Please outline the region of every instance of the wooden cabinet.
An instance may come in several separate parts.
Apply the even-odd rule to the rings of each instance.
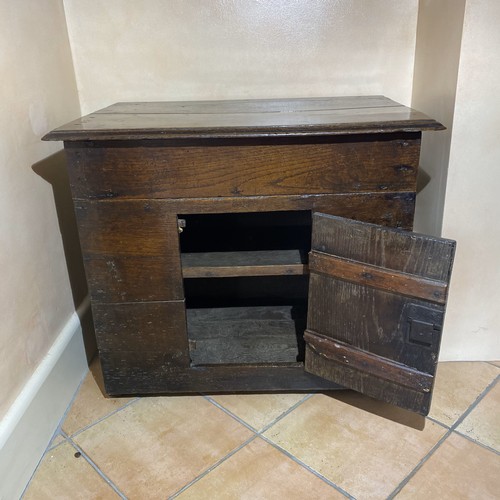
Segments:
[[[43,139],[64,141],[106,390],[111,395],[152,393],[331,389],[348,387],[422,413],[428,412],[455,243],[407,232],[412,229],[421,132],[444,128],[432,119],[381,96],[354,97],[268,100],[146,103],[119,103],[55,129]]]

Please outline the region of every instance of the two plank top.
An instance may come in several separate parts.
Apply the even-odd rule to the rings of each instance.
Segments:
[[[422,113],[397,103],[383,96],[367,96],[349,97],[340,97],[209,101],[155,102],[126,102],[118,103],[73,121],[54,130],[46,135],[42,140],[62,140],[66,141],[198,138],[225,138],[311,136],[367,133],[410,132],[445,129],[442,125]]]

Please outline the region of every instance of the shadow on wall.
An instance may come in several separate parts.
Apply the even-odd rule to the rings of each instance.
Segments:
[[[77,311],[88,294],[86,279],[79,239],[77,225],[66,167],[66,158],[63,150],[62,150],[32,165],[32,170],[52,186],[56,210],[70,284],[74,306]],[[87,359],[89,363],[96,351],[96,340],[90,308],[86,308],[80,317]]]

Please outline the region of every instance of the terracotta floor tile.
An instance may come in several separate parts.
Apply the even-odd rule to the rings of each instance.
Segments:
[[[431,409],[429,415],[439,421],[449,426],[453,425],[457,420],[468,408],[494,379],[498,374],[498,369],[488,363],[478,362],[446,362],[439,363],[436,378]]]
[[[304,398],[307,394],[240,394],[238,395],[221,395],[212,397],[215,401],[227,409],[257,430],[260,430],[270,423],[294,405]]]
[[[214,499],[220,500],[245,499],[306,499],[310,500],[345,498],[342,494],[264,441],[257,438],[182,493],[178,498],[183,500]]]
[[[452,500],[467,499],[498,499],[500,490],[500,456],[479,446],[456,434],[452,433],[422,467],[403,489],[396,498],[400,500],[407,499],[448,499]]]
[[[46,453],[42,460],[22,500],[86,499],[115,499],[119,497],[81,455],[78,459],[74,455],[77,450],[67,442]]]
[[[180,397],[143,398],[76,436],[75,440],[110,479],[130,498],[167,498],[254,434],[201,396],[182,396]]]
[[[315,395],[269,429],[265,435],[298,458],[357,498],[383,498],[393,491],[397,486],[446,432],[443,427],[422,417],[348,391],[331,396],[325,395]],[[425,421],[424,431],[413,427],[421,428]]]
[[[457,431],[500,452],[500,383],[497,383],[485,396],[480,402],[457,428]]]
[[[62,429],[66,434],[71,435],[112,412],[122,407],[130,401],[130,398],[108,398],[104,396],[101,386],[102,382],[102,375],[99,362],[96,360],[92,362],[90,370],[80,387],[79,391],[65,420],[62,425]]]

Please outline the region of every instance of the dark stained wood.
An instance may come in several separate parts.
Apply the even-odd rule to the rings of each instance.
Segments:
[[[448,286],[446,282],[433,279],[429,279],[394,270],[358,262],[316,251],[312,251],[308,257],[316,273],[326,274],[333,277],[395,293],[443,304],[446,300]]]
[[[413,275],[435,280],[448,281],[450,276],[451,270],[450,266],[442,264],[452,261],[455,249],[455,242],[441,238],[435,238],[420,234],[381,228],[374,224],[365,224],[356,220],[346,221],[339,217],[322,214],[313,214],[313,224],[315,228],[312,237],[312,249],[339,257]]]
[[[116,302],[162,300],[177,300],[183,298],[178,237],[177,220],[175,214],[170,214],[164,205],[143,201],[132,204],[128,203],[106,203],[75,200],[75,208],[85,266],[91,297],[95,302]]]
[[[407,276],[410,288],[418,280],[431,280],[444,284],[440,288],[445,299],[445,289],[449,281],[455,246],[454,242],[321,214],[313,214],[312,250],[332,255],[336,258],[346,259],[385,269],[385,279],[389,280],[393,271],[397,284],[378,288],[365,283],[366,279],[352,279],[321,273],[321,264],[317,271],[314,258],[310,259],[310,276],[308,330],[330,340],[330,344],[314,342],[312,347],[306,349],[305,370],[366,394],[423,414],[428,413],[432,383],[436,368],[445,309],[445,303],[436,303],[436,299],[425,300],[398,293],[396,289],[405,287],[401,280]],[[332,354],[332,341],[339,346],[350,346],[350,353],[341,353],[339,348],[336,355]],[[426,374],[431,380],[424,395],[418,388]],[[415,379],[413,388],[409,380],[413,375]]]
[[[122,102],[114,104],[96,112],[109,114],[122,113],[128,114],[132,113],[161,114],[194,114],[261,113],[280,113],[284,112],[336,110],[390,107],[401,105],[383,96],[345,96],[340,98],[323,97],[299,98],[263,99],[224,100],[155,102]]]
[[[84,258],[113,256],[118,257],[159,257],[171,261],[173,267],[176,262],[180,270],[180,258],[178,250],[178,236],[177,219],[164,204],[146,200],[135,202],[105,203],[94,201],[75,200],[75,208]]]
[[[93,303],[111,303],[145,301],[159,301],[178,300],[183,298],[183,293],[178,260],[174,258],[155,256],[112,256],[109,253],[101,257],[91,256],[84,259],[90,295]]]
[[[216,104],[205,101],[184,105],[188,112],[177,103],[164,104],[153,113],[154,103],[136,104],[129,112],[123,103],[117,103],[115,112],[112,106],[101,112],[90,114],[55,130],[45,136],[43,140],[79,140],[140,139],[192,137],[197,138],[291,136],[310,135],[308,136],[361,133],[404,132],[444,129],[442,125],[423,114],[381,96],[370,97],[334,97],[311,101],[307,99],[288,100],[283,102],[266,100],[262,101],[222,101]]]
[[[182,214],[241,212],[284,211],[295,210],[299,211],[309,210],[331,214],[380,225],[409,229],[413,228],[413,219],[415,203],[415,192],[385,192],[383,193],[352,193],[324,195],[269,196],[208,198],[162,200],[171,212]]]
[[[306,310],[291,306],[255,306],[253,307],[241,307],[193,309],[187,309],[188,336],[190,343],[190,354],[193,365],[229,364],[292,363],[303,360],[304,349],[302,335],[306,323],[305,318]]]
[[[387,359],[376,356],[368,352],[339,341],[328,338],[310,330],[306,330],[304,334],[304,338],[308,345],[316,354],[334,362],[342,364],[347,364],[350,369],[361,371],[369,375],[373,375],[378,378],[419,391],[426,392],[430,392],[434,378],[429,374],[411,368],[406,365]]]
[[[189,359],[185,317],[184,301],[174,301],[172,302],[151,302],[116,304],[93,304],[92,309],[98,346],[100,350],[154,351],[163,354],[163,359],[171,365],[189,368]]]
[[[100,350],[100,358],[103,369],[105,386],[107,394],[114,395],[178,393],[190,393],[194,392],[215,393],[269,391],[301,391],[342,389],[340,385],[305,372],[302,364],[286,365],[234,365],[202,366],[181,369],[165,361],[163,353],[155,351],[116,351]]]
[[[251,276],[294,275],[308,274],[307,256],[299,250],[268,250],[266,251],[215,252],[186,253],[181,256],[182,266],[182,273],[184,278],[218,277]]]
[[[196,146],[173,146],[163,143],[141,144],[140,148],[120,143],[107,147],[106,143],[90,146],[86,143],[71,143],[66,146],[66,154],[71,165],[70,180],[74,198],[159,198],[255,196],[358,192],[415,191],[420,147],[420,134],[414,134],[382,134],[375,139],[365,136],[343,137],[324,142],[281,144],[249,144]]]
[[[64,140],[71,186],[90,291],[106,389],[109,395],[149,393],[338,389],[329,378],[421,412],[430,395],[372,375],[333,362],[309,347],[308,367],[324,379],[307,373],[295,359],[303,359],[303,321],[299,318],[244,317],[257,308],[304,307],[307,297],[306,259],[277,262],[273,253],[276,249],[306,251],[310,248],[310,210],[386,226],[412,229],[421,131],[443,129],[442,125],[420,113],[381,96],[356,97],[156,103],[119,103],[65,125],[47,135],[43,140]],[[440,334],[432,325],[442,325],[443,305],[417,299],[412,301],[380,289],[340,280],[332,287],[318,271],[311,276],[311,301],[330,313],[334,299],[346,303],[332,314],[316,317],[309,327],[323,335],[334,330],[363,332],[356,349],[370,348],[371,359],[386,358],[424,374],[433,373]],[[387,266],[386,255],[379,252],[382,243],[369,233],[363,246],[371,260],[352,257],[366,266],[383,267],[424,280],[448,281],[446,276],[431,272],[439,267],[431,261],[415,266],[396,237],[390,246],[403,253]],[[190,250],[194,221],[210,214],[240,214],[238,229],[198,233],[198,247]],[[312,248],[350,260],[349,240],[363,230],[354,225],[353,234],[324,233]],[[202,244],[216,240],[222,244],[215,251],[271,251],[247,262],[245,254],[208,255]],[[445,259],[450,250],[423,245],[417,236],[411,254]],[[260,212],[272,229],[259,232],[241,223],[247,212]],[[280,231],[271,212],[279,212],[291,225],[284,245],[269,244]],[[189,306],[191,354],[195,364],[216,362],[217,366],[191,366],[184,299]],[[216,325],[220,332],[203,346],[203,334],[212,335],[206,324]],[[225,309],[223,317],[209,322],[210,308]],[[349,304],[362,297],[355,317],[348,317]],[[197,256],[183,255],[184,275],[199,278],[183,280],[180,249],[185,253],[206,252]],[[232,236],[246,245],[223,247]],[[240,307],[239,318],[230,318],[231,306]],[[351,345],[348,337],[338,340]],[[205,308],[201,314],[191,308]],[[204,321],[193,317],[205,314]]]

